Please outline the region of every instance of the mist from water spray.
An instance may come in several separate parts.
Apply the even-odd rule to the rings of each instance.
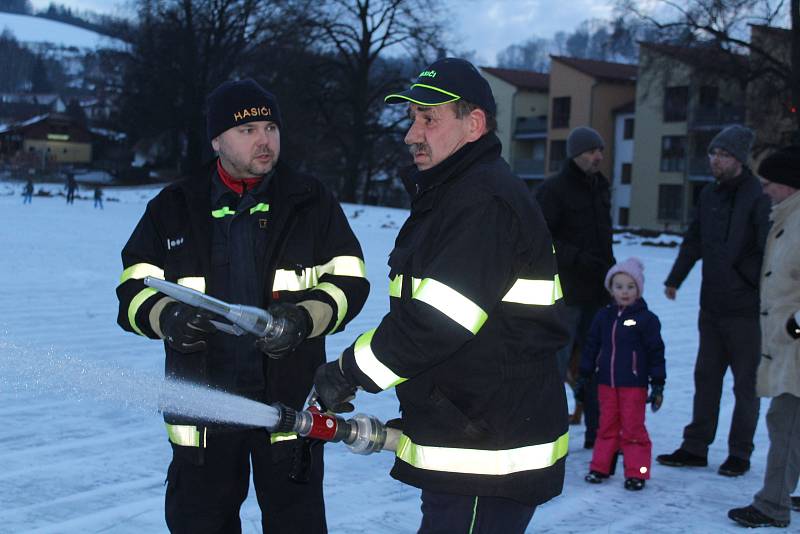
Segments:
[[[167,412],[212,421],[273,428],[278,424],[278,411],[271,406],[255,401],[191,383],[165,379],[159,375],[86,361],[64,354],[60,354],[53,348],[45,350],[32,347],[23,347],[0,339],[0,393],[6,392],[50,397],[57,396],[80,401],[95,400],[114,404],[126,409],[148,413]]]

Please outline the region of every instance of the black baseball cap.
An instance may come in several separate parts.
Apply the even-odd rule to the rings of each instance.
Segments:
[[[412,102],[424,106],[436,106],[463,99],[494,115],[496,114],[496,104],[490,87],[487,81],[471,63],[465,60],[457,58],[445,58],[436,61],[421,72],[408,90],[386,96],[384,101],[389,104]]]

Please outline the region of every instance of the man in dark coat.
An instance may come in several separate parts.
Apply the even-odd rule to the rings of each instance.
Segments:
[[[605,272],[615,263],[613,255],[609,181],[598,169],[603,157],[604,144],[600,135],[593,129],[586,127],[577,127],[569,135],[567,141],[567,159],[561,171],[548,179],[538,188],[536,195],[554,240],[559,274],[567,307],[567,318],[571,341],[559,352],[558,361],[562,379],[566,378],[570,360],[579,361],[586,335],[596,312],[610,301],[604,285]],[[584,389],[583,405],[586,427],[584,447],[593,448],[598,424],[596,384],[590,382]],[[579,422],[580,410],[576,407],[576,414]]]
[[[716,435],[724,374],[729,366],[733,372],[735,403],[728,441],[729,455],[718,471],[723,476],[739,476],[748,471],[760,406],[755,391],[756,373],[760,357],[759,297],[759,276],[769,224],[770,200],[763,194],[761,184],[746,165],[753,139],[752,130],[736,124],[723,130],[711,140],[708,150],[711,169],[716,181],[705,186],[700,195],[695,216],[686,232],[677,258],[665,283],[665,295],[674,301],[678,289],[698,260],[703,260],[699,323],[699,346],[694,375],[695,390],[692,422],[684,428],[682,446],[672,453],[658,456],[657,461],[663,465],[678,467],[707,465],[707,452]]]
[[[314,370],[325,361],[325,336],[341,330],[360,311],[368,293],[362,250],[333,194],[314,178],[294,171],[280,156],[281,118],[276,98],[251,79],[223,83],[208,96],[207,136],[219,157],[200,175],[169,185],[151,201],[122,252],[124,270],[117,291],[120,304],[118,322],[123,329],[153,339],[164,339],[167,378],[193,382],[266,403],[279,402],[300,410],[311,389]],[[261,513],[264,534],[322,533],[327,532],[323,496],[323,453],[320,445],[309,460],[305,443],[294,433],[268,433],[266,429],[224,424],[165,410],[164,416],[173,454],[167,475],[166,520],[170,532],[213,533],[241,532],[239,510],[248,493],[251,472]],[[286,325],[278,337],[233,336],[216,329],[207,313],[174,300],[143,284],[146,275],[188,286],[228,302],[266,308]]]
[[[537,506],[562,492],[568,433],[566,401],[554,355],[567,338],[559,316],[560,291],[550,236],[538,206],[501,156],[501,143],[494,133],[496,105],[489,85],[473,65],[461,59],[445,58],[424,69],[409,90],[385,97],[388,103],[407,104],[411,125],[405,139],[415,163],[406,183],[412,196],[411,213],[399,233],[390,256],[390,311],[375,328],[364,333],[338,359],[319,368],[314,379],[317,391],[329,408],[345,409],[357,386],[372,393],[395,387],[402,413],[402,431],[391,476],[421,489],[423,519],[419,533],[523,534]]]

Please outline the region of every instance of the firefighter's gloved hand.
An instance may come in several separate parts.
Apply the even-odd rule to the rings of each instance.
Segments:
[[[262,337],[257,339],[255,343],[256,347],[271,358],[278,359],[285,358],[301,343],[306,339],[313,329],[313,322],[308,312],[304,307],[289,303],[272,303],[267,311],[278,321],[283,323],[283,331],[275,337]]]
[[[647,400],[647,402],[651,404],[651,408],[652,412],[657,412],[660,408],[663,402],[663,398],[664,384],[650,384],[650,394]]]
[[[159,317],[160,329],[168,345],[175,350],[182,353],[190,353],[202,351],[207,348],[207,335],[216,331],[214,325],[210,322],[215,316],[207,311],[177,302],[171,302],[165,306]]]
[[[787,324],[787,331],[792,338],[796,339],[800,339],[800,310],[791,316]]]
[[[314,383],[315,389],[319,398],[327,409],[335,413],[341,413],[352,412],[354,408],[353,404],[349,402],[355,398],[356,388],[345,376],[340,367],[339,361],[333,361],[322,365],[315,371]]]
[[[583,403],[585,399],[586,391],[590,378],[589,376],[579,375],[576,380],[574,385],[573,392],[574,398],[577,403]]]

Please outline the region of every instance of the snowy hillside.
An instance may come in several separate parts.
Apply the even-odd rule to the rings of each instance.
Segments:
[[[76,47],[81,49],[112,48],[118,48],[124,46],[122,42],[86,29],[60,22],[32,16],[6,13],[2,12],[0,16],[0,31],[7,30],[11,32],[17,40],[27,44],[35,44],[48,43],[63,47]]]
[[[162,344],[125,333],[116,324],[117,304],[114,291],[121,271],[119,252],[155,189],[105,189],[105,211],[92,209],[91,191],[80,190],[76,204],[67,206],[63,197],[34,197],[31,205],[22,205],[21,184],[0,183],[0,422],[0,533],[165,533],[163,514],[164,478],[171,453],[160,417],[155,412],[157,400],[124,406],[118,400],[120,389],[160,379],[163,368]],[[641,493],[625,491],[620,473],[598,486],[583,482],[591,452],[583,449],[583,427],[571,426],[564,495],[538,508],[529,531],[540,533],[743,533],[725,515],[730,507],[747,505],[762,482],[768,441],[763,417],[768,403],[763,402],[751,472],[735,480],[716,475],[716,469],[725,458],[732,403],[731,380],[727,376],[718,436],[709,454],[709,468],[682,470],[653,465],[652,479]],[[693,365],[697,347],[696,319],[700,269],[696,267],[673,303],[662,297],[661,285],[678,249],[646,247],[625,240],[614,249],[618,259],[637,254],[647,264],[645,297],[664,325],[668,373],[663,410],[647,415],[655,455],[676,449],[691,412]],[[342,445],[326,446],[326,507],[331,534],[410,534],[420,526],[419,492],[388,477],[393,458],[387,452],[365,457],[351,455]],[[386,258],[406,211],[347,205],[345,211],[364,248],[372,292],[364,310],[348,328],[328,341],[328,357],[333,360],[362,331],[375,326],[388,307]],[[397,415],[397,398],[390,392],[379,395],[358,394],[356,409],[386,419]],[[242,509],[244,533],[260,532],[260,513],[252,490]],[[797,513],[792,528],[800,523]]]

